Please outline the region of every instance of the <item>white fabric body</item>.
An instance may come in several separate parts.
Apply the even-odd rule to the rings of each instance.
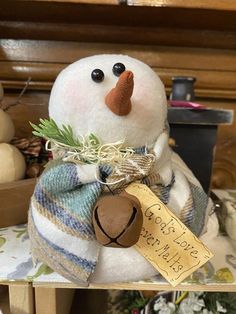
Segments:
[[[79,60],[72,64],[60,73],[52,89],[49,104],[49,114],[59,126],[70,125],[77,136],[85,136],[92,132],[105,144],[112,143],[123,140],[126,145],[132,147],[140,147],[144,146],[153,147],[157,158],[155,166],[161,178],[162,184],[166,186],[171,182],[173,170],[175,176],[175,183],[170,193],[169,208],[177,215],[187,200],[189,193],[189,188],[186,178],[196,185],[200,185],[192,173],[178,156],[172,152],[168,146],[168,135],[165,131],[165,125],[167,113],[167,106],[164,86],[154,71],[147,65],[133,58],[122,55],[99,55]],[[101,247],[98,263],[94,274],[90,277],[90,281],[104,283],[147,279],[158,273],[153,266],[133,248],[123,249]],[[117,116],[105,105],[105,98],[108,93],[116,84],[118,79],[112,72],[113,65],[118,62],[122,62],[128,70],[134,73],[134,90],[131,98],[132,108],[130,113],[126,116]],[[60,244],[66,246],[70,242],[70,249],[75,252],[78,239],[63,238],[59,231],[54,229],[45,222],[41,223],[41,217],[35,217],[42,232],[49,238],[54,236],[54,242],[57,234],[61,239]],[[77,168],[79,178],[86,183],[93,181],[97,169],[90,167],[82,166]],[[104,81],[96,84],[91,78],[91,72],[95,69],[101,69],[105,76]],[[211,231],[215,224],[211,219]],[[52,234],[48,229],[54,230]]]
[[[54,224],[48,219],[39,213],[35,208],[33,203],[31,203],[31,211],[34,222],[37,226],[37,230],[41,233],[46,240],[49,241],[68,252],[85,259],[92,261],[94,257],[94,252],[97,252],[100,246],[95,240],[92,248],[91,241],[82,240],[76,237],[62,231]],[[88,242],[90,243],[89,250],[88,249]]]

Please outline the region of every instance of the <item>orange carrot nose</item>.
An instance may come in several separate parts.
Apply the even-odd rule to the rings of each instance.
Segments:
[[[133,92],[134,82],[133,77],[133,73],[130,71],[124,71],[120,76],[118,81],[115,87],[106,95],[105,102],[108,107],[113,113],[117,115],[122,116],[128,115],[131,110],[132,106],[131,101],[131,97]]]

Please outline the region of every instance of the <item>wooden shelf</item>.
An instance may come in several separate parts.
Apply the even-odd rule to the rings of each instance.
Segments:
[[[170,284],[163,282],[139,282],[125,283],[103,284],[91,284],[87,287],[74,284],[70,282],[40,282],[34,281],[31,285],[35,288],[43,288],[56,289],[60,288],[71,289],[85,289],[94,290],[98,289],[109,290],[139,290],[162,291],[192,291],[227,292],[236,292],[236,283],[228,283],[230,284],[222,283],[200,284],[193,284],[183,283],[173,288]],[[22,284],[25,284],[25,281],[16,281],[12,282],[6,281],[1,281],[0,284],[7,285],[22,286]]]
[[[34,189],[36,183],[36,179],[24,179],[26,180],[21,180],[13,182],[7,183],[0,183],[0,216],[1,214],[0,229],[11,225],[15,225],[25,223],[27,220],[29,201]]]
[[[172,8],[176,8],[197,9],[203,9],[222,10],[227,10],[236,11],[236,2],[233,0],[223,0],[225,1],[219,0],[200,0],[196,1],[176,0],[129,0],[127,1],[129,5],[148,6],[163,7]]]
[[[118,5],[119,3],[119,1],[117,0],[34,0],[34,1],[43,2],[47,2],[64,3],[69,3],[86,4],[91,4],[108,5]],[[26,0],[28,1],[32,1],[33,0]]]
[[[236,292],[236,284],[210,284],[204,285],[194,284],[183,284],[173,287],[166,283],[162,283],[154,282],[156,283],[142,282],[128,283],[106,284],[92,284],[87,287],[82,286],[78,286],[74,284],[70,283],[54,282],[53,283],[49,282],[34,282],[32,287],[39,288],[51,288],[56,289],[54,288],[89,289],[94,289],[117,290],[141,290],[172,291],[207,291],[222,292],[220,291],[229,292]]]
[[[236,11],[236,4],[234,0],[200,0],[196,1],[176,0],[34,0],[33,2],[37,2],[64,3],[87,4],[110,5],[117,5],[121,4],[137,6],[149,6],[165,8],[173,8],[192,9],[213,10],[232,11]],[[33,1],[31,0],[26,0],[28,3]],[[14,0],[18,2],[20,0]]]
[[[22,313],[29,314],[35,314],[34,307],[34,295],[32,285],[26,282],[21,282],[17,283],[13,282],[3,283],[5,282],[0,282],[0,285],[9,285],[8,290],[4,294],[0,295],[0,308],[3,312],[5,314],[24,314]],[[2,313],[1,310],[0,313]]]

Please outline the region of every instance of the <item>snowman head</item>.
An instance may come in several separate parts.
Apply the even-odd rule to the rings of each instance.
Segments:
[[[101,142],[105,144],[123,140],[126,146],[139,147],[152,144],[164,129],[167,111],[165,90],[163,85],[159,78],[151,68],[139,60],[123,55],[95,55],[95,56],[84,58],[70,65],[61,72],[57,78],[52,89],[49,104],[49,115],[61,128],[62,124],[71,126],[75,136],[85,136],[91,133],[95,134],[99,138]]]

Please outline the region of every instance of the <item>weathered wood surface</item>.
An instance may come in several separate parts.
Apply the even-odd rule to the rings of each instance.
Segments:
[[[22,180],[10,183],[0,184],[0,229],[5,227],[24,223],[27,221],[27,217],[30,199],[33,192],[36,181],[35,179],[25,179],[27,180]]]
[[[213,291],[236,292],[236,284],[211,284],[207,285],[201,284],[194,285],[188,284],[183,283],[174,287],[169,284],[154,282],[156,283],[146,282],[136,282],[132,283],[126,283],[104,284],[90,284],[87,289],[105,289],[128,290],[144,290],[167,291],[210,291],[215,292]],[[78,286],[72,283],[54,282],[34,282],[32,287],[39,288],[43,288],[48,289],[53,288],[51,289],[64,288],[70,288],[84,289],[83,285],[82,287]]]
[[[53,82],[60,71],[70,63],[87,56],[103,53],[118,53],[127,54],[148,63],[160,76],[168,90],[171,86],[171,77],[180,75],[187,76],[195,76],[197,80],[195,86],[197,96],[212,98],[236,99],[236,54],[231,50],[190,48],[137,45],[101,43],[72,42],[17,40],[0,40],[0,76],[2,81],[6,87],[16,88],[23,87],[28,77],[32,78],[29,88],[38,89],[50,90]]]
[[[9,293],[10,313],[13,314],[34,314],[34,295],[32,285],[28,283],[25,283],[21,285],[15,285],[13,284],[9,285]]]
[[[35,290],[35,314],[46,314],[44,313],[53,314],[69,314],[70,312],[71,307],[74,294],[74,289],[68,289],[62,288],[58,289],[50,288],[50,289],[43,287],[36,287]]]
[[[182,0],[128,0],[128,4],[131,5],[149,6],[166,7],[182,8],[195,9],[203,9],[224,10],[230,10],[235,11],[236,9],[236,5],[234,0],[223,0],[225,1],[217,0],[213,0],[215,1],[209,0],[188,1]]]

